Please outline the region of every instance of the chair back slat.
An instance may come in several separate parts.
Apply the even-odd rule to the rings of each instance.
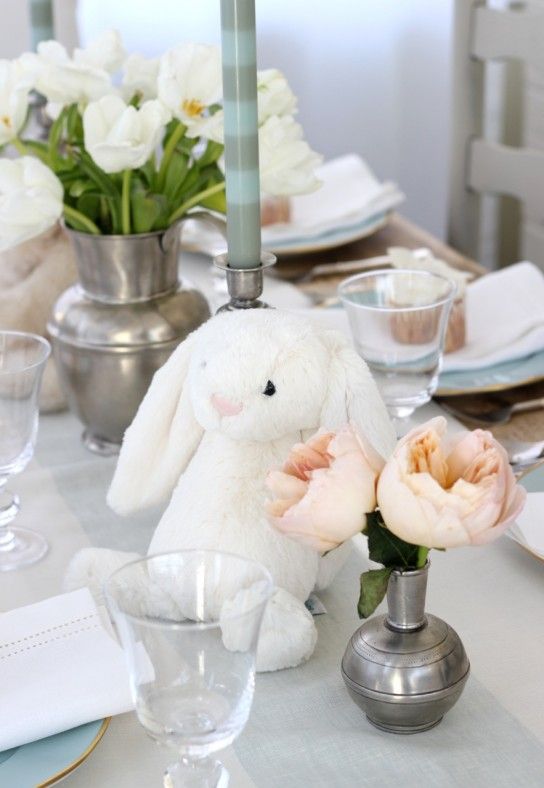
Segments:
[[[477,138],[471,142],[469,150],[468,175],[468,186],[476,191],[497,194],[506,194],[517,198],[530,208],[533,215],[537,212],[544,220],[544,152],[528,149],[520,149]]]
[[[481,6],[474,9],[473,36],[471,49],[474,56],[482,60],[503,59],[517,59],[544,69],[544,13],[528,11],[503,11]]]

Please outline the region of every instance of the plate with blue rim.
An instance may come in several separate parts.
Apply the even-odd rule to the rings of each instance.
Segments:
[[[343,225],[319,234],[307,235],[301,228],[301,235],[288,237],[283,240],[279,237],[267,239],[263,231],[263,248],[275,254],[282,255],[293,255],[308,254],[338,247],[369,236],[376,232],[387,224],[390,216],[390,211],[382,211],[361,221]],[[182,248],[186,251],[197,252],[213,256],[226,251],[226,242],[216,228],[200,223],[193,222],[184,227],[181,237]]]
[[[99,743],[107,729],[111,717],[88,723],[52,736],[11,749],[0,752],[0,785],[12,788],[44,788],[55,785],[71,773],[86,760]]]
[[[526,357],[498,364],[494,366],[473,370],[442,372],[439,378],[437,396],[452,396],[473,393],[486,393],[502,391],[540,381],[544,379],[544,350]]]

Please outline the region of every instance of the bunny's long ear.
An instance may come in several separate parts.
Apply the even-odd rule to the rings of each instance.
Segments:
[[[372,445],[384,458],[388,458],[397,442],[394,428],[375,382],[366,363],[359,356],[342,334],[332,330],[323,332],[323,338],[331,353],[331,365],[329,371],[328,389],[321,415],[321,426],[327,429],[336,430],[350,421],[369,440]]]
[[[140,508],[158,503],[171,493],[179,477],[195,452],[202,438],[203,430],[195,419],[187,388],[185,384],[196,332],[190,336],[177,347],[168,360],[156,373],[132,423],[125,433],[116,470],[110,487],[107,500],[110,507],[120,514],[127,514]]]

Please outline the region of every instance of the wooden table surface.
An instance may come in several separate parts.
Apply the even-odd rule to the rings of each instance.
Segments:
[[[394,246],[402,246],[413,249],[423,247],[429,248],[436,257],[444,260],[455,267],[481,275],[486,272],[485,268],[462,254],[399,214],[393,213],[385,226],[370,236],[333,249],[290,257],[280,255],[276,273],[284,279],[293,279],[305,272],[310,266],[322,263],[340,262],[361,259],[365,259],[386,254],[388,248]]]

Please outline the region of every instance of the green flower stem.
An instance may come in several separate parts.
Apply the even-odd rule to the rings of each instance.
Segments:
[[[49,158],[45,151],[43,152],[36,150],[28,148],[25,143],[22,139],[15,137],[17,138],[12,139],[11,143],[19,153],[23,156],[32,156],[41,160],[41,161],[49,166]]]
[[[169,139],[167,144],[164,149],[157,180],[157,191],[162,193],[164,186],[168,167],[176,146],[185,133],[186,127],[183,123],[179,122]]]
[[[425,566],[427,558],[429,552],[429,548],[423,546],[419,546],[418,549],[417,564],[416,568],[421,568]]]
[[[191,208],[203,200],[225,189],[225,182],[221,182],[210,187],[198,193],[180,205],[170,216],[167,221],[167,224],[170,225],[180,218]]]
[[[97,235],[101,235],[99,228],[94,222],[79,211],[72,207],[66,204],[63,207],[65,217],[77,224],[85,228],[85,230],[91,234]]]
[[[130,234],[131,230],[130,203],[130,190],[131,170],[127,169],[123,171],[122,182],[121,210],[122,216],[122,232],[126,235]]]

